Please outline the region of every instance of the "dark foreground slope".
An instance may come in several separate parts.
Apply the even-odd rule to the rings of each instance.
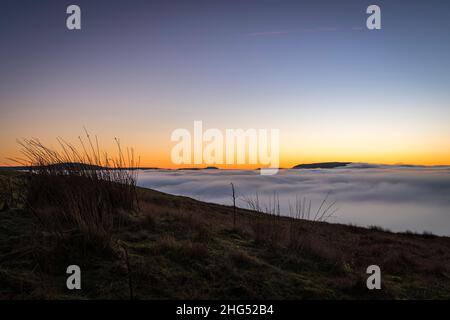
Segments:
[[[98,250],[69,234],[66,241],[53,241],[51,235],[41,230],[34,216],[18,204],[15,208],[5,208],[0,214],[0,299],[131,299],[180,299],[255,298],[294,299],[441,298],[450,298],[450,239],[428,235],[396,234],[379,230],[274,217],[238,209],[235,228],[233,228],[233,208],[205,203],[182,197],[173,196],[150,190],[139,189],[140,209],[136,212],[123,212],[121,224],[115,226],[113,242],[108,250]],[[382,272],[382,290],[369,291],[366,287],[366,267],[372,264],[380,265]],[[82,289],[71,291],[66,288],[66,267],[73,264],[80,265],[82,272]]]

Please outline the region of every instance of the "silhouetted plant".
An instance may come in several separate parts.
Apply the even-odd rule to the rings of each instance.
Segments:
[[[290,221],[286,231],[286,226],[279,218],[281,214],[279,195],[275,191],[272,197],[265,203],[260,203],[260,198],[257,192],[254,197],[244,197],[243,200],[249,209],[255,212],[251,217],[250,223],[255,235],[255,240],[268,242],[272,246],[279,244],[284,240],[289,248],[296,250],[302,250],[305,242],[305,228],[309,228],[308,233],[314,232],[313,228],[318,224],[304,223],[305,220],[313,222],[324,222],[331,218],[336,212],[335,201],[329,202],[329,194],[326,195],[316,210],[312,211],[312,204],[311,200],[297,196],[294,204],[288,201]]]
[[[119,210],[134,210],[137,206],[137,199],[136,188],[138,161],[135,160],[134,152],[131,148],[126,150],[126,159],[119,141],[116,137],[117,155],[111,157],[100,149],[97,137],[94,142],[86,130],[86,141],[79,137],[80,144],[78,148],[60,138],[57,139],[60,148],[54,149],[46,146],[37,139],[24,139],[17,142],[22,146],[21,151],[25,158],[17,161],[28,167],[29,171],[25,184],[25,202],[44,227],[58,237],[63,238],[74,232],[80,232],[85,239],[96,246],[104,247],[109,245],[114,224],[119,221]]]

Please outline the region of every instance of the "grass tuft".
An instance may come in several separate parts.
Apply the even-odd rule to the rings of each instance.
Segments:
[[[110,245],[114,225],[119,222],[122,210],[131,211],[137,208],[137,200],[136,187],[138,162],[135,158],[133,149],[127,149],[125,156],[118,139],[116,139],[117,154],[111,157],[100,149],[97,138],[92,139],[87,130],[85,139],[79,138],[80,143],[78,148],[58,137],[59,148],[50,148],[36,139],[18,141],[24,158],[16,160],[28,168],[29,174],[22,179],[24,192],[24,202],[26,206],[35,216],[41,225],[59,239],[66,239],[68,234],[76,233],[81,235],[86,243],[105,248]]]

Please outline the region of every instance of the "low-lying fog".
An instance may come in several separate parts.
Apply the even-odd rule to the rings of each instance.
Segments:
[[[154,189],[171,194],[188,196],[199,200],[224,204],[232,204],[230,183],[234,183],[238,197],[237,204],[242,207],[248,207],[243,198],[254,198],[258,192],[260,206],[269,205],[274,196],[274,191],[278,194],[282,214],[289,215],[289,202],[294,206],[297,196],[312,201],[313,216],[328,193],[328,203],[336,201],[334,208],[338,209],[334,216],[328,222],[348,223],[365,226],[375,225],[395,231],[403,231],[410,230],[418,232],[426,231],[441,235],[450,235],[450,167],[381,166],[376,165],[354,164],[343,168],[321,169],[280,170],[278,174],[271,176],[261,176],[258,171],[233,170],[140,170],[137,185]]]

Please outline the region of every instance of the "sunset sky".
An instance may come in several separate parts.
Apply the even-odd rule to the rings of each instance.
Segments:
[[[289,167],[299,163],[329,161],[344,161],[377,163],[450,164],[450,1],[349,1],[274,1],[255,0],[235,1],[101,1],[97,0],[43,1],[0,0],[0,165],[13,164],[6,158],[19,156],[16,138],[35,137],[52,144],[58,135],[74,142],[85,127],[98,136],[107,149],[112,147],[114,137],[120,137],[122,144],[134,147],[141,157],[141,166],[173,167],[170,157],[172,131],[178,128],[192,129],[194,120],[202,120],[205,128],[280,129],[280,166]],[[82,31],[69,31],[66,27],[66,6],[77,3],[82,9]],[[373,31],[366,29],[366,8],[371,4],[379,4],[382,12],[382,29]]]

